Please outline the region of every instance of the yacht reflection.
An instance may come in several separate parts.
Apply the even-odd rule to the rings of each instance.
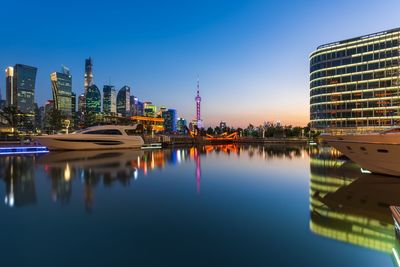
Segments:
[[[301,147],[225,144],[227,145],[216,145],[193,147],[175,148],[149,151],[133,150],[76,151],[55,152],[39,155],[12,155],[0,157],[0,174],[6,185],[5,204],[11,206],[19,207],[37,202],[35,183],[35,174],[44,171],[51,183],[51,200],[62,205],[67,205],[73,197],[73,185],[79,190],[82,186],[83,198],[86,208],[89,212],[93,207],[95,194],[94,189],[99,186],[110,187],[116,185],[129,186],[136,180],[147,175],[153,170],[162,169],[169,165],[178,165],[189,161],[194,163],[193,176],[194,189],[199,195],[201,190],[202,167],[201,160],[209,155],[222,154],[240,157],[244,156],[248,157],[259,156],[266,160],[277,158],[291,158],[304,156],[305,150]]]
[[[333,149],[326,148],[315,148],[310,151],[310,167],[311,171],[310,194],[310,228],[312,232],[318,235],[359,246],[391,254],[397,245],[389,205],[400,204],[400,179],[392,177],[362,173],[359,166],[350,161],[341,160]]]
[[[6,185],[5,199],[4,197],[5,204],[11,207],[20,207],[28,205],[35,204],[37,201],[35,183],[35,170],[30,166],[33,166],[35,162],[35,156],[20,156],[14,155],[10,156],[0,157],[0,174]]]

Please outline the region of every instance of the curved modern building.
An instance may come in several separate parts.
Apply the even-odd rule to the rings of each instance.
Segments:
[[[68,73],[63,73],[55,72],[50,75],[53,97],[55,108],[61,112],[68,117],[72,117],[72,97],[71,99],[72,93],[72,76]]]
[[[400,59],[399,55],[400,45],[400,28],[327,44],[319,46],[310,56],[310,121],[313,129],[331,132],[340,131],[361,131],[380,130],[398,124],[400,117]]]
[[[119,91],[117,97],[117,113],[119,113],[123,116],[129,116],[130,114],[130,87],[128,86],[123,86]]]
[[[87,88],[86,97],[86,112],[99,113],[101,112],[101,94],[99,89],[96,85],[92,85]]]

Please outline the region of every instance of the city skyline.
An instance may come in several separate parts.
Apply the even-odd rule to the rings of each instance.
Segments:
[[[131,94],[137,96],[142,100],[177,109],[179,116],[190,121],[196,117],[194,97],[196,92],[196,74],[200,73],[202,105],[202,118],[206,126],[216,125],[222,120],[235,127],[252,123],[257,125],[267,121],[281,121],[285,124],[304,125],[309,122],[309,93],[308,56],[318,45],[348,38],[398,27],[399,23],[396,12],[400,6],[397,1],[385,1],[385,5],[373,6],[357,0],[349,1],[338,0],[335,5],[316,1],[282,3],[275,1],[240,1],[233,4],[229,1],[207,1],[188,3],[177,1],[168,4],[155,1],[144,4],[120,2],[122,7],[109,6],[105,3],[86,2],[82,4],[71,0],[56,17],[47,9],[59,4],[46,5],[47,1],[40,3],[6,3],[6,10],[18,8],[27,20],[17,22],[13,27],[7,27],[3,36],[7,36],[0,45],[0,65],[3,69],[16,64],[24,64],[38,68],[36,80],[35,102],[42,106],[51,96],[50,73],[58,71],[61,64],[70,67],[73,82],[72,91],[79,95],[84,92],[84,60],[92,56],[94,83],[101,89],[110,81],[118,89],[127,84],[131,89]],[[116,16],[114,21],[92,23],[90,35],[80,27],[86,9],[91,11],[95,17],[107,11]],[[57,27],[65,28],[68,33],[61,37],[50,34]],[[6,20],[11,20],[14,15],[5,13],[1,16]],[[1,94],[5,98],[5,82],[0,84]],[[14,30],[23,27],[27,29],[23,35]],[[68,20],[72,11],[76,17],[76,22]],[[377,14],[386,14],[375,20],[365,18],[377,16]],[[5,73],[3,70],[0,79],[5,81]],[[327,13],[336,15],[326,19]]]

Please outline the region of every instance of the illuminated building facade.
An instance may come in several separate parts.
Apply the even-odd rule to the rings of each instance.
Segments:
[[[123,86],[119,91],[117,97],[117,113],[118,113],[125,117],[130,115],[130,87],[128,86]]]
[[[84,113],[85,112],[86,102],[86,98],[84,94],[81,94],[78,98],[78,110],[80,113]]]
[[[104,85],[103,90],[103,112],[107,114],[114,114],[117,112],[116,99],[116,91],[114,86],[108,85]]]
[[[187,122],[186,120],[182,118],[178,118],[177,121],[177,131],[180,133],[185,134],[187,131],[186,126],[187,128]]]
[[[71,96],[72,90],[72,76],[67,72],[61,73],[55,72],[50,75],[51,81],[52,91],[55,108],[61,112],[68,117],[71,117],[72,113],[71,112],[72,106],[71,108],[72,102]]]
[[[319,46],[310,56],[310,119],[312,128],[327,131],[360,131],[379,130],[389,127],[398,123],[400,118],[400,59],[399,55],[400,43],[400,28],[386,31]]]
[[[92,60],[89,56],[89,58],[85,60],[85,67],[84,82],[85,94],[87,90],[88,88],[88,87],[93,85],[93,70],[92,72],[93,65]]]
[[[164,120],[164,129],[166,133],[172,133],[177,131],[177,123],[176,125],[177,119],[176,110],[174,109],[169,109],[167,110],[162,112],[162,117]]]
[[[151,103],[153,102],[144,102],[144,116],[151,117],[156,117],[157,112],[157,108],[156,106]]]
[[[14,91],[15,89],[13,85],[14,77],[14,68],[12,67],[7,67],[6,72],[6,96],[7,104],[8,106],[12,106],[15,105],[16,101],[17,94]]]
[[[71,114],[74,115],[76,111],[76,93],[72,92],[71,93]]]
[[[142,124],[144,128],[148,133],[155,132],[160,132],[164,131],[164,119],[162,118],[158,118],[143,116],[132,116],[131,119],[133,124]]]
[[[7,101],[8,105],[16,107],[21,112],[33,114],[34,112],[34,104],[35,84],[36,78],[37,68],[21,64],[17,64],[13,67],[8,67],[6,70],[6,87]]]
[[[96,85],[92,85],[87,88],[86,99],[86,112],[96,113],[100,113],[101,111],[101,95],[100,91]]]

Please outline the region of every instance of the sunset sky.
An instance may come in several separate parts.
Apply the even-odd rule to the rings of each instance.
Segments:
[[[222,120],[233,126],[247,126],[249,122],[257,125],[267,121],[280,121],[284,124],[304,125],[308,123],[309,111],[308,56],[318,45],[393,28],[400,27],[400,0],[339,0],[323,1],[319,0],[289,1],[245,0],[153,1],[74,1],[21,1],[2,2],[0,13],[2,32],[0,36],[0,67],[4,69],[19,63],[37,67],[36,102],[41,106],[51,97],[50,72],[59,71],[62,64],[70,68],[73,76],[73,90],[78,94],[83,92],[84,59],[92,56],[94,65],[94,82],[100,89],[110,81],[119,90],[124,84],[132,87],[131,93],[143,101],[151,101],[155,104],[177,109],[179,116],[191,120],[195,115],[195,98],[197,76],[199,74],[202,100],[202,118],[206,126],[214,126]],[[5,99],[5,74],[2,70],[0,88]]]

